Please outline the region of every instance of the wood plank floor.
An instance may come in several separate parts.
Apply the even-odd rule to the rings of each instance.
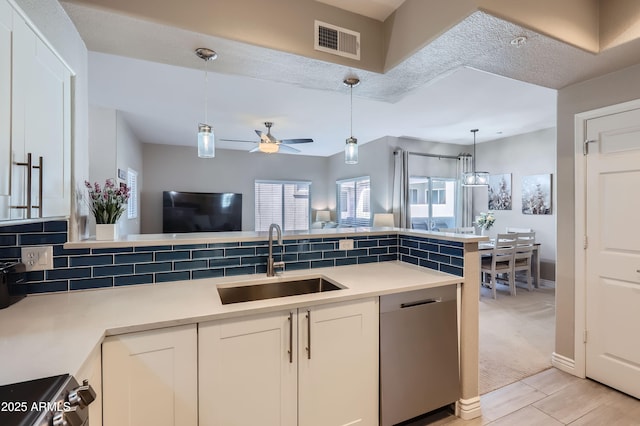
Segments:
[[[578,378],[554,368],[542,372],[481,396],[482,417],[467,421],[456,418],[447,409],[407,424],[404,426],[478,426],[482,425],[501,426],[551,426],[560,425],[583,426],[640,426],[640,400],[634,398],[591,380]]]

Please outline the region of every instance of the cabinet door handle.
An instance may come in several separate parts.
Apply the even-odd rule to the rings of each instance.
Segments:
[[[41,155],[39,158],[39,164],[36,166],[32,166],[33,169],[38,169],[39,173],[38,184],[39,185],[38,192],[38,206],[31,206],[38,209],[38,217],[42,218],[43,208],[43,158]]]
[[[289,323],[289,351],[288,349],[289,361],[291,363],[293,363],[293,313],[291,312],[290,311],[288,319]]]
[[[307,349],[306,347],[307,353],[307,358],[311,360],[311,315],[309,310],[307,310],[306,319],[307,317]]]

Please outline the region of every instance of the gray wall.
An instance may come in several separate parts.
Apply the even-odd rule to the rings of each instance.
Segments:
[[[143,175],[144,185],[141,192],[141,233],[162,233],[162,191],[170,190],[204,192],[234,192],[243,194],[243,205],[242,226],[243,230],[254,230],[254,183],[255,179],[276,180],[304,180],[311,181],[311,206],[314,210],[327,208],[327,159],[323,157],[315,157],[298,155],[250,153],[244,151],[217,149],[215,159],[198,159],[194,133],[194,147],[147,144],[143,144]]]
[[[556,322],[556,352],[573,360],[575,355],[574,336],[576,331],[574,325],[575,305],[575,245],[574,218],[577,213],[574,201],[574,158],[574,124],[575,114],[640,98],[640,64],[607,75],[561,89],[558,94],[557,167],[557,201],[558,208],[557,223],[557,251]]]
[[[505,226],[532,228],[536,233],[536,240],[541,243],[540,256],[544,264],[543,279],[554,280],[553,272],[556,256],[556,218],[557,214],[556,183],[557,179],[555,154],[556,148],[556,129],[552,128],[539,131],[477,144],[477,155],[476,168],[494,174],[510,173],[512,177],[512,210],[494,211],[496,219],[494,227],[490,229],[488,235],[493,238],[497,232],[505,232]],[[552,174],[552,215],[526,215],[522,213],[521,183],[523,175]],[[473,213],[475,217],[479,212],[488,210],[488,191],[483,188],[474,188]]]
[[[89,144],[90,182],[104,183],[106,179],[113,179],[117,182],[126,183],[126,180],[118,180],[118,168],[126,172],[129,168],[138,172],[138,189],[143,187],[142,143],[135,137],[129,126],[123,119],[120,112],[113,109],[94,106],[91,106],[89,110],[90,131]],[[141,233],[140,218],[128,219],[125,212],[119,221],[119,232],[124,235],[129,234],[136,234]],[[89,218],[89,231],[92,235],[95,231],[93,218]],[[138,208],[140,212],[140,203],[138,198]]]

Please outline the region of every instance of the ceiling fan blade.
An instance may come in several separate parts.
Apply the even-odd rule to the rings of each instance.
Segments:
[[[255,141],[246,140],[228,139],[220,139],[220,141],[236,142],[251,143],[258,143],[258,142],[254,140]]]
[[[291,144],[308,143],[312,143],[313,141],[313,139],[308,138],[305,138],[301,139],[283,139],[279,141],[283,144]]]
[[[282,144],[280,144],[279,147],[279,152],[298,153],[302,152],[301,151],[295,148]]]

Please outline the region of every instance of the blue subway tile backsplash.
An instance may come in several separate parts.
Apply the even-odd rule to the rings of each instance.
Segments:
[[[12,286],[11,293],[21,294],[75,290],[182,280],[265,273],[268,245],[267,240],[205,244],[141,246],[137,247],[80,249],[64,249],[63,245],[67,240],[68,221],[51,221],[47,222],[0,226],[0,261],[20,261],[21,245],[52,245],[54,270],[27,273],[23,282]],[[284,241],[284,246],[274,245],[276,261],[285,260],[285,270],[308,269],[398,260],[462,276],[464,253],[463,243],[412,236],[390,234],[386,235],[361,235],[354,237],[354,250],[339,250],[338,243],[340,237],[298,239]]]

